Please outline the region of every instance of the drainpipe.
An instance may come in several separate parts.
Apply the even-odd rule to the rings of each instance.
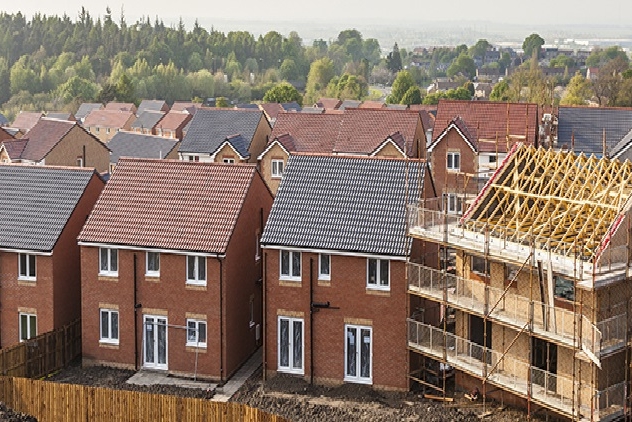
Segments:
[[[87,167],[86,156],[86,147],[84,144],[82,147],[82,157],[83,167]]]
[[[314,374],[314,360],[313,343],[314,345],[313,338],[313,316],[314,312],[313,301],[313,257],[310,257],[310,274],[309,278],[310,284],[310,384],[313,385]]]
[[[262,277],[263,281],[262,302],[263,302],[262,307],[262,323],[261,334],[263,339],[262,344],[263,349],[262,354],[263,374],[262,374],[264,386],[266,381],[267,375],[266,376],[267,368],[267,355],[266,351],[267,345],[267,337],[266,333],[267,321],[267,276],[266,272],[267,264],[267,252],[263,252],[262,273],[263,271]]]
[[[223,261],[218,255],[217,259],[220,265],[219,290],[219,295],[220,303],[219,307],[220,311],[220,370],[220,386],[223,386],[224,382],[224,368],[223,364],[224,360],[223,347],[224,349],[223,326],[223,270]]]
[[[134,344],[135,366],[135,370],[138,371],[139,367],[138,337],[138,317],[137,313],[141,306],[137,301],[137,255],[138,254],[134,253],[133,258],[133,276],[134,298]]]

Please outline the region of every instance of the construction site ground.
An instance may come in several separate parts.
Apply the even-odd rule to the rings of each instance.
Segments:
[[[424,399],[419,392],[404,393],[377,391],[366,385],[348,383],[335,387],[313,385],[298,376],[280,375],[263,382],[260,367],[246,381],[230,400],[261,409],[284,417],[291,421],[300,422],[324,422],[361,421],[384,422],[399,421],[446,422],[450,421],[461,422],[483,420],[493,422],[528,421],[525,411],[502,406],[498,403],[488,403],[484,410],[482,401],[472,402],[466,399],[462,393],[457,393],[454,402],[444,403]],[[51,381],[147,392],[211,399],[214,392],[201,390],[162,385],[145,386],[133,385],[125,382],[133,375],[134,371],[105,367],[82,367],[78,361],[47,378]]]

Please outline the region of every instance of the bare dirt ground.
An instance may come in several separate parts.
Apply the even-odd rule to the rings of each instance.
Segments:
[[[0,421],[7,422],[37,422],[37,418],[22,413],[13,411],[13,410],[6,407],[4,403],[0,403]]]
[[[421,397],[419,393],[401,393],[376,391],[368,386],[356,384],[346,384],[336,387],[312,386],[301,378],[279,375],[262,383],[262,371],[258,369],[234,396],[231,400],[264,410],[284,417],[294,422],[337,422],[360,421],[383,422],[401,421],[438,422],[463,422],[476,421],[503,422],[528,421],[524,411],[507,408],[500,408],[499,404],[488,404],[485,409],[487,414],[483,420],[480,416],[484,411],[481,403],[474,403],[467,401],[460,395],[455,402],[446,404],[430,401]],[[208,391],[167,386],[142,386],[126,384],[126,380],[133,375],[134,371],[103,367],[90,367],[82,368],[77,361],[46,379],[50,381],[138,391],[159,394],[167,394],[210,399],[214,393]],[[5,419],[13,421],[32,421],[36,419]]]

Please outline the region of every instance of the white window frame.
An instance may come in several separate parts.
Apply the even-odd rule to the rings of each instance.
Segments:
[[[277,326],[277,371],[279,372],[303,375],[304,374],[305,360],[305,339],[304,335],[305,329],[304,318],[295,318],[283,316],[279,316]],[[284,367],[281,363],[281,321],[283,320],[288,321],[288,365]],[[293,358],[294,342],[293,344],[294,336],[294,322],[300,322],[301,326],[301,363],[300,367],[295,365]]]
[[[235,159],[233,158],[223,158],[223,163],[228,164],[233,164],[235,163]]]
[[[446,167],[447,171],[451,171],[456,172],[460,171],[460,155],[461,155],[459,151],[448,151],[446,155]]]
[[[37,314],[23,312],[19,312],[19,341],[22,342],[33,338],[37,336]],[[22,321],[23,317],[26,317],[27,321],[26,333],[26,337],[22,337],[23,326]],[[31,335],[32,328],[32,324],[36,325],[35,326],[35,335]]]
[[[282,178],[282,177],[284,170],[284,160],[280,159],[272,159],[271,162],[271,177],[274,178]]]
[[[100,343],[114,344],[118,345],[120,337],[120,322],[119,311],[116,309],[112,309],[100,308],[99,313],[99,333]],[[104,337],[103,317],[104,313],[107,317],[107,333]],[[113,326],[113,320],[114,314],[116,317],[116,333],[114,333]]]
[[[37,277],[37,260],[36,255],[32,254],[22,253],[18,253],[18,280],[36,281]],[[22,268],[22,257],[25,257],[26,268]]]
[[[390,291],[390,273],[391,275],[390,266],[390,260],[381,259],[373,258],[367,258],[367,271],[366,275],[367,285],[367,289],[376,290]],[[388,279],[386,285],[380,283],[381,277],[381,264],[383,261],[388,263]],[[376,280],[373,284],[370,279],[370,265],[371,261],[376,261]]]
[[[158,252],[150,251],[146,251],[146,260],[145,265],[146,263],[145,269],[146,267],[145,275],[151,277],[159,277],[160,275],[160,253]],[[156,270],[150,270],[149,267],[149,260],[150,254],[155,254],[157,257],[158,269]]]
[[[99,250],[99,275],[110,276],[118,276],[119,259],[118,258],[118,249],[114,248],[110,248],[100,247]],[[106,265],[107,269],[103,269],[103,260],[102,253],[103,249],[107,251],[107,261]],[[116,268],[113,269],[112,264],[112,257],[114,253],[116,256]]]
[[[296,251],[284,249],[279,250],[279,276],[280,280],[297,281],[301,282],[302,268],[302,256],[300,251]],[[294,265],[293,267],[294,258],[294,254],[299,254],[299,275],[297,276],[293,275],[294,271]],[[283,271],[283,259],[284,253],[288,253],[288,273],[284,274]]]
[[[463,199],[455,193],[443,193],[444,198],[446,210],[448,214],[462,214],[463,210]]]
[[[318,265],[319,270],[318,275],[318,279],[321,280],[327,280],[327,281],[331,280],[331,254],[327,254],[321,253],[319,254]],[[328,261],[328,269],[327,273],[323,272],[322,263],[323,258],[325,258],[325,256]]]
[[[77,167],[84,167],[83,162],[83,157],[79,156],[78,158],[77,156]]]
[[[208,325],[206,320],[196,319],[187,319],[186,324],[187,328],[186,341],[186,346],[190,347],[207,348],[208,334],[208,330],[207,332]],[[204,332],[204,341],[200,341],[200,333]],[[190,334],[194,334],[194,338],[190,338]],[[194,325],[194,328],[190,327],[190,323]],[[201,326],[203,325],[203,331]],[[190,331],[194,329],[194,332]]]
[[[207,270],[207,260],[205,256],[195,255],[186,255],[186,283],[191,285],[195,285],[206,286],[207,284],[208,273]],[[189,262],[192,257],[194,260],[194,272],[195,278],[189,278]],[[204,279],[200,278],[199,269],[201,260],[203,260],[204,270]]]
[[[372,384],[373,366],[373,344],[374,340],[373,335],[373,331],[371,326],[364,326],[348,324],[345,324],[344,329],[344,381],[363,384]],[[369,353],[370,365],[370,373],[369,377],[363,377],[360,375],[361,365],[360,359],[361,353],[361,348],[358,347],[357,344],[365,340],[357,337],[361,337],[362,330],[368,330],[370,337],[370,349]],[[347,333],[348,329],[355,329],[358,334],[356,336],[356,376],[349,375],[347,369],[348,350]]]

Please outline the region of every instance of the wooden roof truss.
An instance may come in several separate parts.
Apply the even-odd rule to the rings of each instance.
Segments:
[[[576,155],[568,151],[558,152],[547,149],[521,146],[506,163],[504,169],[492,180],[473,210],[467,214],[463,223],[467,229],[482,232],[486,230],[491,236],[503,238],[509,241],[530,245],[559,254],[588,261],[594,260],[602,242],[616,218],[624,209],[632,192],[632,164],[628,161],[622,163],[617,160],[599,159],[594,156]]]

